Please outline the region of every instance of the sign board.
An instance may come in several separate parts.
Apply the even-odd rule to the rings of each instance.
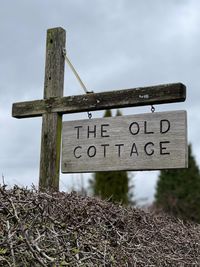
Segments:
[[[62,148],[62,172],[66,173],[104,171],[121,170],[153,170],[160,169],[183,168],[187,167],[188,163],[187,140],[187,132],[186,111],[172,111],[168,112],[159,112],[125,116],[109,117],[97,119],[70,121],[63,123]]]

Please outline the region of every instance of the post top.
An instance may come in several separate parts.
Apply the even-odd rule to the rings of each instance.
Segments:
[[[60,31],[66,32],[64,28],[60,27],[54,27],[56,28],[51,28],[47,29],[47,32],[51,32]]]

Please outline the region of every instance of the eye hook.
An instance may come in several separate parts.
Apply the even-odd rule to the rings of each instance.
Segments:
[[[90,119],[92,118],[92,113],[91,112],[87,112],[89,120]]]
[[[152,104],[151,106],[151,112],[154,113],[155,112],[155,108]]]

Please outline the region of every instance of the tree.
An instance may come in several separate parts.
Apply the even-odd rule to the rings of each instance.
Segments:
[[[188,219],[196,222],[200,222],[200,176],[199,169],[192,154],[192,147],[190,144],[188,148],[189,161],[189,165],[187,169],[167,170],[161,170],[157,184],[155,199],[156,197],[156,206],[163,209],[164,211],[172,214],[182,219],[186,220]]]
[[[109,172],[98,172],[94,173],[94,176],[92,181],[90,181],[90,186],[94,195],[101,197],[102,199],[106,199],[113,202],[119,202],[123,204],[128,204],[130,201],[131,195],[129,195],[129,180],[128,175],[126,171],[111,171]],[[112,115],[111,110],[106,110],[104,117],[111,117]],[[118,110],[116,116],[120,116],[121,114]]]

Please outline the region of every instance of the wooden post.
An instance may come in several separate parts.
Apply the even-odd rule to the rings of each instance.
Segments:
[[[40,165],[39,186],[40,190],[48,190],[59,191],[59,181],[60,159],[61,136],[62,122],[62,114],[54,113],[50,112],[51,108],[49,104],[49,111],[41,116],[43,117],[42,124],[41,153],[40,160]],[[65,30],[61,28],[55,28],[47,30],[46,51],[45,78],[44,87],[44,99],[49,99],[53,97],[63,97],[64,77],[64,63],[63,48],[65,48],[65,44],[66,36]]]

